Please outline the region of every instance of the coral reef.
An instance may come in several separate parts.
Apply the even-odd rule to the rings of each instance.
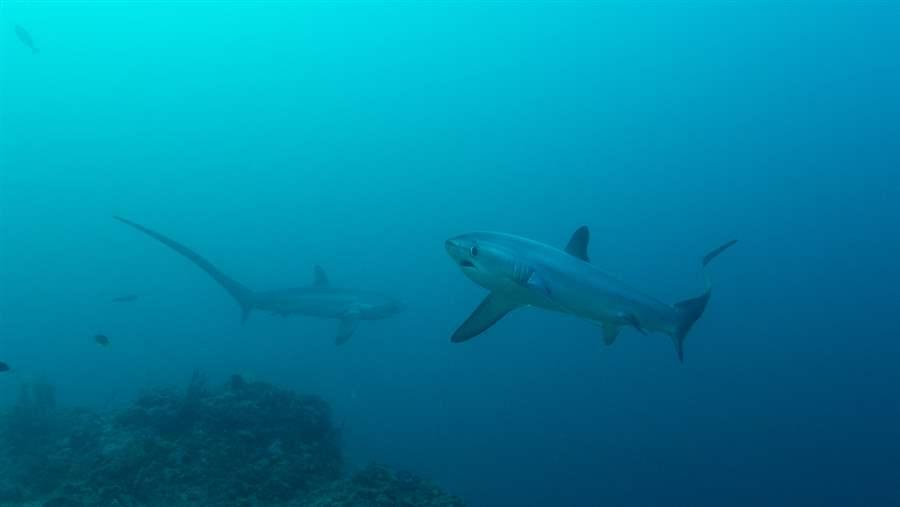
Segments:
[[[56,407],[53,387],[44,382],[23,386],[15,406],[0,417],[0,505],[40,505],[51,507],[119,506],[299,507],[350,506],[368,507],[461,506],[461,500],[448,496],[430,483],[374,464],[348,478],[343,478],[339,431],[332,424],[329,405],[319,397],[302,395],[261,382],[248,382],[236,375],[225,385],[211,389],[200,372],[195,372],[186,389],[162,388],[143,393],[129,408],[112,414]]]

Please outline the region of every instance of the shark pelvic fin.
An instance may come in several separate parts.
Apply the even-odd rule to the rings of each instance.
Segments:
[[[354,332],[359,322],[360,313],[358,308],[353,308],[342,315],[338,321],[336,339],[335,341],[336,345],[342,345],[348,341]]]
[[[508,313],[519,306],[519,305],[495,293],[490,293],[473,312],[468,318],[454,333],[451,338],[451,341],[456,343],[466,341],[480,334],[489,328],[501,319]]]
[[[633,327],[640,333],[646,336],[647,334],[641,325],[637,317],[634,313],[629,313],[621,316],[627,323]]]
[[[353,318],[343,318],[338,320],[338,326],[335,344],[338,345],[342,345],[350,339],[358,324],[359,319]]]
[[[607,323],[603,323],[602,326],[603,340],[605,345],[609,346],[613,344],[618,336],[619,330],[619,326],[613,324]]]
[[[589,230],[587,226],[581,226],[572,235],[565,249],[567,253],[586,262],[590,262],[590,260],[587,252],[590,236]]]
[[[313,287],[320,288],[325,288],[329,286],[329,281],[326,273],[323,268],[319,265],[315,265],[314,270],[314,278]]]

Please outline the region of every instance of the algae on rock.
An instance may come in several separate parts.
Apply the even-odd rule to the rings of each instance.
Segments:
[[[411,506],[455,507],[463,504],[427,482],[374,465],[348,478],[343,478],[339,431],[333,425],[329,405],[319,397],[299,394],[261,382],[249,382],[234,377],[225,385],[211,389],[200,372],[195,372],[183,393],[171,387],[145,391],[131,406],[117,413],[102,414],[85,410],[58,409],[48,383],[24,387],[16,406],[5,414],[0,413],[0,503],[39,501],[50,507],[105,506],[132,507],[142,506],[279,507],[358,506],[362,507]]]

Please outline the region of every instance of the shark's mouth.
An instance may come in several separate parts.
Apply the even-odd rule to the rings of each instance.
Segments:
[[[461,268],[475,268],[475,265],[471,262],[467,260],[461,260],[460,263]]]

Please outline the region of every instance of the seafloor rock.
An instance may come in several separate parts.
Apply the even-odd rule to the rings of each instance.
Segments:
[[[260,382],[248,383],[237,377],[226,386],[210,389],[196,372],[184,393],[172,388],[158,389],[144,393],[128,409],[112,414],[57,408],[49,385],[26,386],[12,410],[0,417],[0,502],[42,502],[47,507],[135,506],[282,507],[355,506],[364,507],[458,506],[463,504],[427,482],[374,465],[344,480],[338,432],[332,424],[329,405],[318,397],[301,395]]]
[[[409,474],[396,472],[384,466],[372,464],[347,479],[336,482],[299,503],[297,507],[460,507],[464,505],[460,499],[446,495],[435,485]]]

